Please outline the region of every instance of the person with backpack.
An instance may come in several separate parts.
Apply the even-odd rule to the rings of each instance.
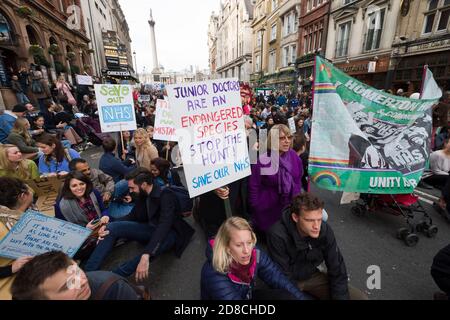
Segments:
[[[47,111],[45,104],[47,101],[51,99],[51,94],[47,80],[44,79],[41,71],[34,71],[31,86],[31,90],[35,97],[38,101],[39,107],[41,112],[46,113]]]
[[[69,163],[72,159],[81,158],[80,154],[76,151],[72,149],[68,149],[64,148],[62,143],[55,135],[45,134],[37,140],[37,146],[42,150],[43,154],[39,158],[38,167],[41,175],[48,175],[65,174],[70,171],[69,167]]]
[[[130,283],[125,279],[109,272],[100,271],[85,273],[81,270],[77,264],[64,253],[59,251],[52,251],[34,257],[19,271],[12,285],[11,290],[13,300],[148,300],[148,296],[144,296],[144,291]],[[69,285],[78,283],[80,285]]]
[[[127,277],[135,273],[136,282],[142,281],[148,278],[149,266],[150,262],[158,256],[174,247],[176,256],[180,258],[195,231],[181,216],[180,209],[176,194],[169,188],[162,190],[160,186],[153,182],[153,177],[150,171],[144,168],[138,168],[126,176],[128,186],[135,201],[135,207],[131,210],[130,214],[107,225],[108,234],[97,246],[86,263],[84,269],[88,271],[100,270],[103,262],[113,248],[117,239],[124,239],[138,241],[146,244],[142,253],[118,266],[112,271],[120,276]]]
[[[168,160],[161,158],[156,158],[151,160],[151,172],[154,178],[154,182],[158,184],[162,187],[167,186],[177,186],[182,187],[181,179],[179,175],[175,170],[171,168],[171,164]]]

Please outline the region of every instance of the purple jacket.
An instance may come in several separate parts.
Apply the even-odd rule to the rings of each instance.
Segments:
[[[271,164],[270,159],[266,154],[260,156],[258,163],[251,166],[252,173],[249,179],[248,194],[248,198],[252,219],[258,230],[265,231],[281,218],[283,208],[290,205],[292,198],[301,193],[301,180],[303,173],[303,169],[302,162],[298,155],[291,149],[280,157],[279,167],[275,174],[269,175],[261,175],[261,168],[269,168]]]

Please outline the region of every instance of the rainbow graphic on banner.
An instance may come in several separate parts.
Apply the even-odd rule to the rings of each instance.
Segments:
[[[309,164],[311,165],[320,166],[324,166],[332,168],[339,168],[348,167],[349,163],[349,160],[340,160],[334,159],[322,158],[310,157],[309,160]]]
[[[336,93],[336,87],[334,84],[330,83],[316,83],[314,89],[315,87],[315,94],[334,93]]]
[[[312,179],[314,183],[319,184],[323,184],[323,183],[327,184],[331,184],[331,186],[337,187],[341,187],[341,181],[339,177],[336,173],[329,171],[321,171],[313,176]]]

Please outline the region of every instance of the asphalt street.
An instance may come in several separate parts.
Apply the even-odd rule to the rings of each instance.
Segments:
[[[340,205],[341,192],[334,192],[318,189],[313,186],[312,191],[321,197],[326,203],[325,207],[329,215],[328,223],[332,226],[340,249],[344,257],[347,268],[350,284],[366,292],[369,298],[375,300],[430,300],[438,289],[430,275],[430,267],[434,256],[438,251],[449,243],[450,224],[434,210],[430,204],[439,193],[434,190],[419,190],[422,204],[439,230],[435,238],[429,238],[419,233],[420,240],[415,247],[407,247],[404,242],[396,238],[397,229],[406,225],[402,216],[396,216],[383,212],[369,213],[361,217],[356,216],[350,212],[352,205]],[[206,243],[204,234],[191,216],[187,220],[197,231],[182,257],[178,259],[171,253],[167,253],[151,263],[148,284],[154,299],[189,300],[196,300],[200,298],[200,272],[205,259],[204,255]],[[105,263],[104,269],[109,270],[121,262],[141,253],[142,245],[135,243],[127,243],[116,248]],[[93,167],[97,167],[102,152],[100,148],[93,147],[82,153],[82,157],[88,160]],[[367,282],[373,271],[374,266],[380,269],[380,289],[368,289]]]

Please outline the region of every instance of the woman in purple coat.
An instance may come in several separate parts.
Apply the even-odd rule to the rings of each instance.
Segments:
[[[257,164],[251,166],[252,173],[249,179],[248,198],[252,219],[257,230],[264,232],[268,230],[272,225],[280,219],[283,208],[289,205],[294,196],[300,194],[301,190],[301,180],[303,173],[303,166],[301,160],[292,148],[293,136],[289,128],[285,125],[280,124],[272,127],[268,135],[267,153],[260,154]]]

